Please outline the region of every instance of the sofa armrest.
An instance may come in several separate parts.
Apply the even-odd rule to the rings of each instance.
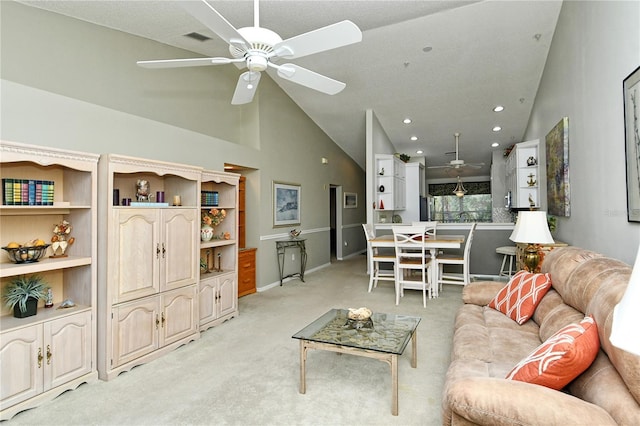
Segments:
[[[602,408],[568,394],[538,385],[504,379],[484,377],[459,379],[446,385],[444,399],[445,416],[444,423],[447,424],[447,413],[449,409],[456,415],[472,423],[483,425],[548,425],[552,424],[573,425],[615,425],[613,418]]]
[[[472,282],[464,286],[462,293],[463,302],[469,304],[475,304],[481,306],[487,305],[506,284],[505,282],[491,281],[479,281],[475,282]]]

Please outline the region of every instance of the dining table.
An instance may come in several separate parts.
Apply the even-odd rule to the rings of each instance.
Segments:
[[[437,259],[438,250],[443,249],[457,249],[461,248],[465,241],[465,235],[437,235],[434,237],[425,238],[424,242],[425,248],[429,249],[431,255],[431,259]],[[395,248],[394,238],[392,234],[380,235],[370,240],[372,249],[375,248]],[[438,297],[439,286],[437,285],[438,279],[438,268],[435,262],[432,262],[430,281],[432,288],[431,297]]]

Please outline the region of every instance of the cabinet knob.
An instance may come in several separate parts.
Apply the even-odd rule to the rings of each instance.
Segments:
[[[47,359],[47,365],[50,365],[51,363],[51,359],[52,355],[50,347],[50,345],[47,345],[47,351],[46,355]]]
[[[162,326],[164,327],[165,322],[165,318],[164,311],[161,316],[162,319],[161,323],[162,321]]]
[[[158,242],[156,249],[156,256],[158,260],[159,258],[160,250],[160,246]]]
[[[42,353],[42,348],[39,348],[38,351],[37,362],[38,360],[38,368],[41,368],[42,366],[42,362],[43,358]]]
[[[158,315],[156,315],[156,329],[158,329],[160,321],[159,320]]]
[[[164,260],[166,251],[165,249],[165,245],[166,244],[162,243],[162,257]]]

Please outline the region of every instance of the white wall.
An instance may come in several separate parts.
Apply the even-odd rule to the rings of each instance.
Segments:
[[[640,1],[564,1],[526,134],[525,140],[539,138],[544,141],[547,133],[565,116],[569,118],[569,152],[571,196],[571,217],[558,218],[557,238],[580,247],[591,249],[632,264],[638,248],[640,223],[627,223],[626,204],[625,150],[622,80],[640,65]]]

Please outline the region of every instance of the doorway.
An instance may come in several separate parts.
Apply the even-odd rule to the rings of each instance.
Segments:
[[[329,192],[329,206],[330,210],[329,214],[330,222],[330,261],[338,260],[342,260],[342,247],[341,243],[342,239],[342,211],[340,202],[342,198],[342,187],[338,185],[330,185]]]

